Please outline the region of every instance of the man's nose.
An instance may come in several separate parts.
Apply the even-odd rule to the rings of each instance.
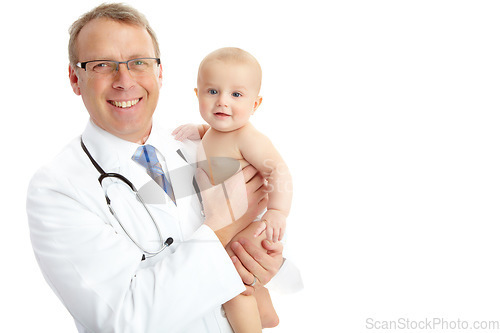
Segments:
[[[125,90],[130,88],[135,85],[135,81],[131,73],[127,67],[127,64],[123,63],[118,65],[117,71],[114,78],[113,87],[116,89],[120,89]]]

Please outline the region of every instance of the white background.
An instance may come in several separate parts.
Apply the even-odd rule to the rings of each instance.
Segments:
[[[164,72],[164,85],[156,119],[171,128],[186,122],[200,122],[194,91],[198,63],[209,52],[222,46],[237,46],[250,51],[263,65],[262,105],[252,122],[271,138],[286,159],[294,175],[295,194],[293,209],[288,224],[287,254],[301,269],[306,289],[296,295],[273,295],[282,324],[268,332],[366,332],[366,319],[383,320],[441,318],[448,320],[500,320],[500,215],[499,100],[500,76],[500,4],[496,1],[271,1],[129,1],[145,14],[159,36]],[[25,209],[26,188],[32,174],[82,131],[88,118],[80,98],[73,94],[67,78],[67,30],[70,24],[99,1],[11,1],[2,5],[0,66],[2,103],[0,130],[2,149],[1,233],[0,300],[2,307],[0,331],[21,332],[75,332],[73,320],[45,282],[32,253]]]

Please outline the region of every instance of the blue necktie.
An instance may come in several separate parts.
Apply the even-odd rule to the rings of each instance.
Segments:
[[[172,186],[166,177],[161,165],[158,160],[155,148],[150,145],[139,146],[138,148],[132,157],[132,159],[136,161],[141,165],[146,168],[148,174],[165,192],[172,200],[176,204]]]

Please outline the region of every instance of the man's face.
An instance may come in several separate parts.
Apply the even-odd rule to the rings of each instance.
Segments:
[[[152,123],[152,116],[156,107],[162,82],[162,67],[157,65],[151,73],[139,75],[134,75],[127,69],[126,64],[120,64],[118,72],[105,75],[70,66],[69,73],[71,84],[75,94],[81,95],[84,103],[93,122],[103,129],[116,136],[128,141],[139,142],[149,135]],[[94,19],[84,26],[77,37],[76,44],[79,62],[98,60],[126,61],[131,59],[155,56],[153,43],[149,34],[144,28],[107,19]]]

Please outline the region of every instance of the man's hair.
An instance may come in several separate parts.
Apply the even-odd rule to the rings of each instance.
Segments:
[[[159,44],[155,33],[144,15],[130,6],[120,3],[113,3],[109,4],[102,4],[83,15],[70,26],[69,31],[70,37],[68,46],[69,60],[71,65],[75,65],[79,61],[76,48],[76,40],[83,27],[93,19],[101,18],[105,18],[120,22],[127,24],[139,26],[145,28],[151,37],[155,51],[155,57],[160,57]]]

